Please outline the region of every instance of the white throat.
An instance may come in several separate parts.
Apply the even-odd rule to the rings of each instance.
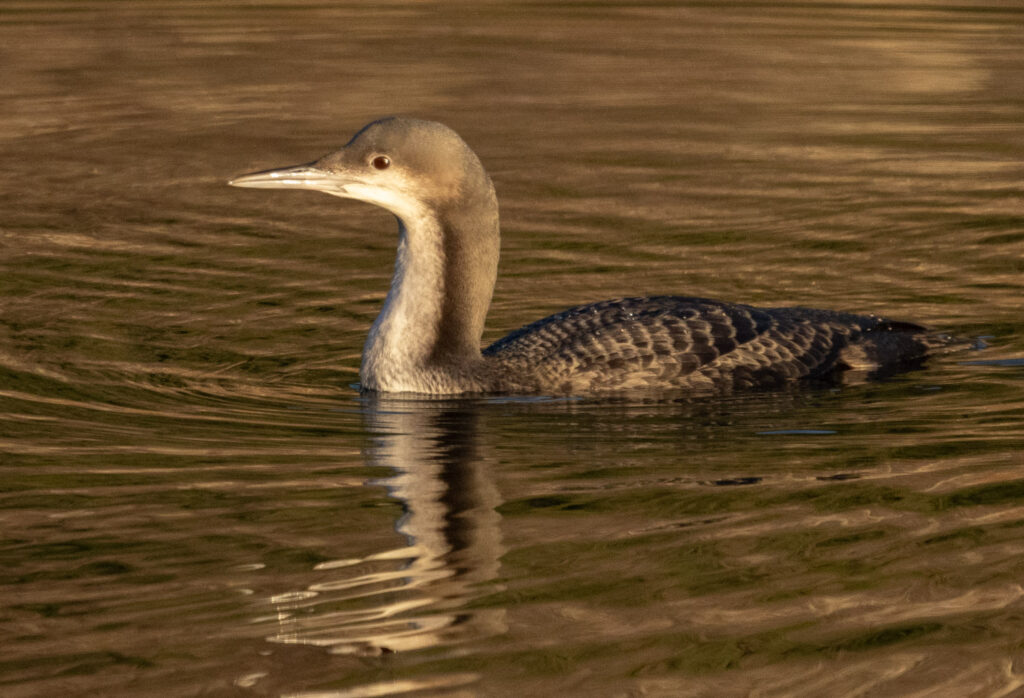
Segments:
[[[364,347],[360,376],[362,388],[380,391],[409,392],[430,392],[430,379],[427,367],[430,354],[437,342],[442,313],[444,281],[444,255],[441,243],[443,238],[436,218],[422,215],[410,225],[399,218],[399,241],[392,283],[381,311],[371,328]]]

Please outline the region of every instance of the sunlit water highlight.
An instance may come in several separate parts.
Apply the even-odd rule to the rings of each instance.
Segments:
[[[1024,690],[1021,622],[1024,611],[1024,272],[1022,12],[1016,4],[710,3],[469,4],[18,2],[0,11],[4,79],[0,85],[0,475],[1,695],[288,695],[1014,696]],[[889,381],[697,401],[515,399],[420,401],[362,397],[353,390],[364,335],[386,291],[395,241],[393,220],[381,212],[319,195],[231,190],[223,183],[238,172],[311,159],[338,145],[367,120],[391,112],[443,120],[464,135],[494,175],[504,215],[503,263],[486,339],[574,303],[642,293],[678,293],[770,305],[794,304],[890,314],[985,343]]]

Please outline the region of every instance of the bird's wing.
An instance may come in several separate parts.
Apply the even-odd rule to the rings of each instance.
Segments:
[[[797,308],[763,309],[696,298],[663,296],[612,300],[575,307],[523,327],[486,348],[483,355],[505,365],[504,375],[534,377],[542,390],[561,392],[600,392],[633,388],[670,387],[716,391],[734,388],[775,385],[798,378],[820,376],[841,367],[840,354],[865,333],[878,329],[885,321],[872,317]]]

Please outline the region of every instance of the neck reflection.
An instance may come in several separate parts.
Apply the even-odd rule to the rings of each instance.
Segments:
[[[471,641],[505,632],[503,609],[466,609],[468,602],[494,589],[481,587],[497,577],[503,549],[500,536],[499,494],[491,478],[488,461],[480,453],[477,424],[480,405],[472,401],[417,401],[369,396],[363,403],[364,422],[373,439],[365,454],[367,465],[389,467],[395,474],[371,483],[385,486],[390,495],[401,502],[404,510],[395,528],[406,537],[407,545],[354,559],[332,561],[317,566],[317,571],[336,570],[339,577],[309,585],[305,590],[278,595],[272,599],[278,611],[278,632],[269,638],[272,642],[324,646],[333,653],[375,655]]]

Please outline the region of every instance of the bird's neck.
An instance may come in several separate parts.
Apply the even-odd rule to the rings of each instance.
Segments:
[[[399,241],[393,279],[382,310],[372,326],[364,348],[360,379],[363,388],[382,391],[431,393],[460,392],[475,389],[471,378],[474,368],[481,362],[480,341],[496,278],[499,249],[498,216],[492,193],[490,202],[484,201],[477,206],[461,205],[450,216],[428,210],[399,220]]]

